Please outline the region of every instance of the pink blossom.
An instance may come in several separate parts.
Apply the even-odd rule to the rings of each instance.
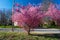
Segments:
[[[41,21],[43,17],[43,12],[42,12],[38,9],[41,9],[37,6],[33,6],[29,5],[30,6],[27,6],[24,8],[21,7],[20,10],[20,14],[19,12],[15,12],[14,16],[13,14],[12,16],[12,20],[13,22],[17,21],[19,26],[27,26],[31,28],[36,27],[38,27],[38,25],[41,25],[39,24],[43,22]],[[27,7],[27,8],[26,9],[26,7]]]

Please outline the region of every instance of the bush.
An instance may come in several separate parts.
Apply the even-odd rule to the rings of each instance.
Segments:
[[[54,38],[41,36],[37,37],[39,36],[34,36],[28,35],[24,33],[11,32],[0,32],[0,40],[59,40],[56,38]]]

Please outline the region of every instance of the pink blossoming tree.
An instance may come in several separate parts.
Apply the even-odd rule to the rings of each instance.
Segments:
[[[50,17],[53,21],[56,21],[57,25],[60,25],[60,10],[58,10],[55,6],[57,5],[51,4],[50,3],[48,10],[45,15]]]
[[[18,22],[18,26],[24,28],[27,32],[28,30],[28,35],[31,28],[39,27],[37,26],[43,23],[43,16],[44,16],[42,11],[40,11],[40,7],[38,6],[33,6],[29,4],[28,6],[23,6],[18,10],[21,12],[15,11],[15,12],[12,16],[12,22]]]
[[[51,3],[48,8],[48,11],[41,11],[42,8],[43,10],[43,6],[42,5],[36,6],[34,6],[30,4],[26,6],[21,6],[17,4],[16,5],[21,7],[19,8],[15,8],[15,10],[13,10],[12,18],[12,22],[18,22],[18,26],[24,28],[27,32],[28,30],[28,35],[29,33],[31,28],[34,29],[32,28],[39,27],[37,26],[44,23],[45,16],[50,17],[48,19],[50,20],[51,18],[54,22],[55,20],[59,26],[60,24],[60,10],[57,9],[54,4]]]

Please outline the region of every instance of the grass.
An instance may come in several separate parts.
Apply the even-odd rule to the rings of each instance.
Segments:
[[[18,26],[14,26],[8,25],[10,26],[2,26],[4,25],[0,26],[0,28],[13,28],[11,27],[16,28],[20,28]]]
[[[46,24],[42,27],[45,28],[51,28],[60,29],[60,26],[48,25]],[[9,26],[5,25],[7,26],[1,25],[0,24],[0,28],[13,28],[11,27],[16,28],[21,28],[17,26],[7,25]]]
[[[0,32],[0,40],[58,40],[58,38],[47,37],[41,36],[37,36],[27,35],[26,33],[22,33],[12,32]]]

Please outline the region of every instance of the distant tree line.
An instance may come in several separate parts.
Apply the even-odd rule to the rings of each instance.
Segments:
[[[4,10],[0,10],[0,25],[6,25],[4,26],[8,25],[12,25],[11,16],[12,15],[12,11],[11,10],[7,10],[3,9]]]

